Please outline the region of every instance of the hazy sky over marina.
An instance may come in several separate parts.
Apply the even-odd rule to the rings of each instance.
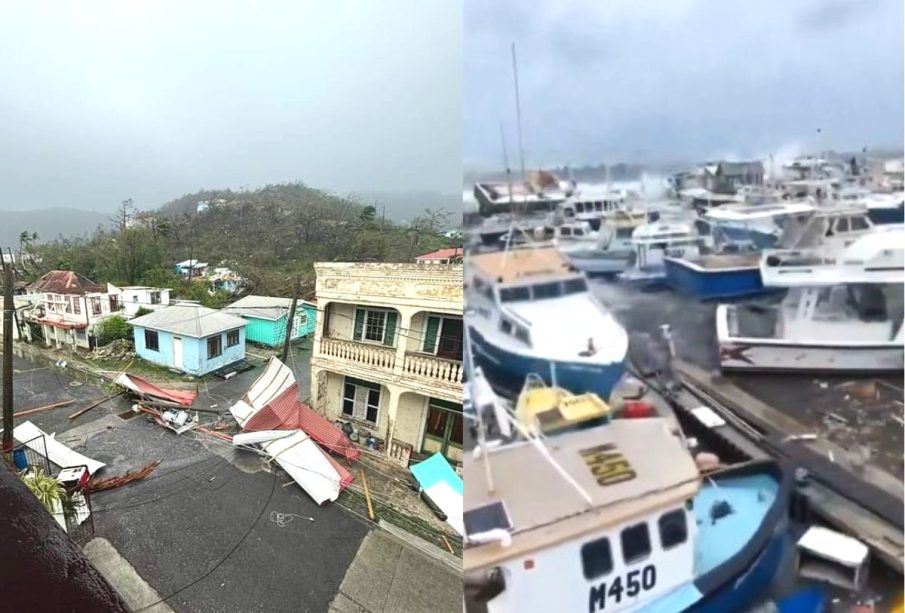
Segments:
[[[505,122],[511,165],[517,167],[516,130],[510,43],[517,45],[527,165],[632,160],[700,159],[728,156],[759,156],[771,152],[820,147],[857,148],[867,145],[901,146],[903,127],[903,5],[902,0],[825,0],[730,2],[719,0],[609,0],[603,1],[465,0],[464,156],[467,165],[501,164],[500,120]]]
[[[462,16],[460,2],[424,2],[420,0],[309,2],[158,1],[2,2],[0,28],[0,210],[52,206],[109,209],[128,196],[144,208],[201,188],[237,187],[295,180],[338,191],[411,189],[457,192],[461,179]]]

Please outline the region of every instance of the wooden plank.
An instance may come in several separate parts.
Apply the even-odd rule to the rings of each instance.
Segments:
[[[122,395],[125,391],[122,391],[112,394],[100,399],[88,406],[68,416],[68,419],[74,419],[78,417],[92,409],[118,396]]]
[[[58,402],[43,406],[25,410],[17,412],[12,415],[15,417],[19,417],[35,413],[46,411],[51,409],[69,405],[75,401],[73,400],[68,400],[66,401]]]
[[[375,519],[375,515],[373,509],[369,491],[364,471],[360,468],[360,473],[367,504],[369,517],[373,522]]]

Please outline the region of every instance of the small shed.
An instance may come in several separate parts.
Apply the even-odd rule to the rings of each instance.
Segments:
[[[248,341],[271,347],[277,347],[283,344],[287,327],[287,321],[292,299],[276,297],[249,295],[224,308],[224,312],[240,317],[247,322],[246,337]],[[293,323],[291,341],[313,335],[316,319],[316,304],[299,299]]]
[[[178,303],[131,320],[136,354],[147,361],[193,375],[200,376],[245,359],[245,333],[246,321],[240,317],[193,303]]]

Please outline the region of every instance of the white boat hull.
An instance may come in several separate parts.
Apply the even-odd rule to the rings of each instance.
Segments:
[[[728,305],[720,305],[717,310],[717,332],[720,369],[726,371],[758,371],[832,373],[870,373],[901,372],[905,366],[905,350],[900,342],[872,343],[845,343],[829,339],[825,342],[808,342],[779,339],[730,336],[728,325]]]

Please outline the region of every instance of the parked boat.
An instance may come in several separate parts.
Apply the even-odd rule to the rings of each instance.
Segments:
[[[868,213],[871,220],[875,225],[897,224],[901,224],[905,223],[905,195],[901,192],[887,194],[871,194],[861,199],[860,203],[867,207]]]
[[[605,425],[481,449],[471,460],[467,470],[479,481],[466,488],[464,506],[465,537],[464,580],[467,598],[483,603],[489,613],[524,611],[614,611],[732,613],[745,611],[763,596],[788,548],[787,507],[792,483],[787,472],[773,461],[750,463],[702,476],[683,439],[665,418],[609,420]],[[491,476],[485,488],[480,479],[484,474]]]
[[[713,223],[711,230],[715,244],[721,245],[722,252],[682,258],[668,257],[664,260],[667,285],[676,290],[703,300],[737,298],[762,294],[772,290],[762,278],[759,249],[777,246],[796,249],[800,253],[811,252],[825,258],[838,253],[853,241],[874,231],[874,227],[865,208],[857,206],[817,209],[807,203],[780,205],[763,205],[759,207],[728,207],[711,212],[704,220]]]
[[[905,364],[903,353],[903,288],[905,231],[891,226],[887,231],[877,231],[859,239],[836,258],[822,258],[806,253],[783,251],[764,252],[760,272],[766,286],[789,288],[786,297],[777,305],[719,305],[715,314],[721,368],[726,370],[833,372],[900,372]]]
[[[599,246],[588,248],[574,248],[567,251],[565,255],[575,267],[589,275],[614,275],[625,271],[634,251],[632,247],[632,235],[635,230],[646,222],[646,214],[642,211],[630,211],[622,210],[606,214],[603,218],[603,222],[600,228],[601,240]]]
[[[476,255],[469,258],[466,268],[466,322],[473,342],[475,363],[494,386],[517,393],[530,373],[537,373],[549,383],[555,380],[558,385],[575,393],[594,392],[605,398],[623,373],[628,342],[626,333],[607,309],[589,292],[585,276],[571,266],[566,258],[553,248],[531,248]]]
[[[626,209],[626,196],[624,192],[610,189],[598,190],[584,190],[575,193],[557,206],[557,211],[565,220],[587,221],[593,230],[599,230],[603,222],[608,214]]]
[[[700,234],[693,224],[679,221],[669,221],[659,220],[634,229],[631,244],[633,253],[629,260],[627,269],[619,275],[619,279],[626,282],[643,285],[656,285],[662,283],[666,278],[665,257],[683,258],[701,255],[712,242],[711,237]]]

